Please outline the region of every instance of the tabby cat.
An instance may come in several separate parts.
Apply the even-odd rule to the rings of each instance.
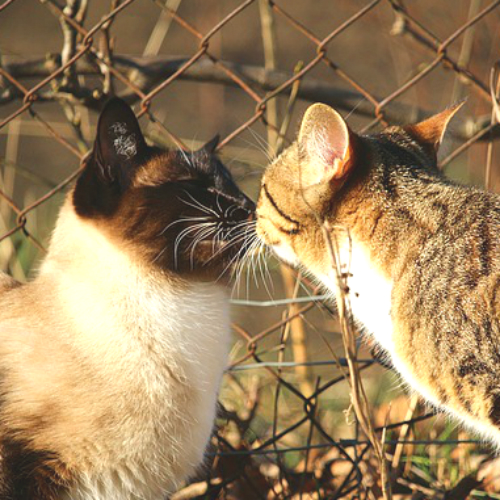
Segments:
[[[321,227],[330,227],[332,244],[337,244],[341,271],[346,280],[346,295],[349,312],[376,341],[405,381],[431,403],[447,411],[496,445],[500,445],[500,198],[496,195],[449,181],[437,167],[437,152],[447,125],[459,106],[447,110],[420,123],[401,127],[389,127],[380,133],[366,136],[354,133],[336,111],[323,104],[315,104],[308,109],[303,119],[297,140],[269,166],[263,177],[257,211],[257,231],[262,241],[273,248],[280,257],[294,264],[300,263],[332,291],[336,290],[336,274]]]
[[[218,388],[227,355],[230,329],[227,273],[232,261],[244,251],[243,240],[248,217],[252,217],[254,204],[236,187],[229,173],[214,154],[217,139],[196,152],[164,151],[147,145],[131,108],[116,97],[107,104],[100,118],[93,152],[60,212],[48,252],[35,279],[24,285],[0,274],[0,499],[5,500],[162,500],[201,463],[213,426]]]

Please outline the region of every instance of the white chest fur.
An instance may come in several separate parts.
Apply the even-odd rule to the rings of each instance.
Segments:
[[[347,275],[347,285],[349,292],[347,297],[353,316],[389,352],[393,347],[392,334],[392,325],[390,313],[391,309],[391,299],[392,283],[374,268],[367,253],[362,246],[350,241],[340,247],[339,261],[342,273]],[[272,248],[281,258],[293,265],[297,264],[299,260],[291,248],[285,245],[277,245]],[[333,269],[326,273],[317,273],[318,277],[331,292],[336,293],[336,278]]]
[[[362,246],[353,241],[341,247],[340,252],[340,261],[342,272],[347,274],[347,283],[348,293],[346,298],[354,319],[384,348],[394,366],[411,388],[416,390],[430,402],[436,406],[440,406],[439,401],[419,381],[409,368],[398,355],[393,336],[398,334],[394,330],[391,315],[391,304],[392,282],[378,271],[375,264],[370,259],[367,251]],[[333,270],[330,274],[322,276],[322,281],[331,291],[336,292]]]
[[[356,322],[382,346],[390,357],[392,363],[410,386],[417,390],[430,401],[437,405],[436,400],[421,385],[403,361],[399,359],[394,344],[394,332],[391,314],[391,304],[392,282],[379,271],[371,260],[367,250],[360,244],[353,240],[345,241],[340,247],[339,261],[342,273],[345,273],[348,292],[346,297],[348,306]],[[317,276],[332,293],[336,295],[336,277],[333,270],[326,273],[318,273]],[[298,262],[291,249],[277,248],[277,253],[291,263]]]
[[[95,439],[100,445],[99,455],[103,460],[96,474],[89,474],[70,495],[73,500],[105,500],[128,498],[160,499],[173,490],[200,465],[214,424],[218,389],[226,362],[229,339],[229,317],[226,295],[213,287],[198,285],[174,294],[167,290],[149,297],[150,289],[128,310],[117,311],[127,321],[135,320],[135,325],[129,329],[106,330],[109,338],[94,342],[95,358],[104,363],[99,368],[102,378],[107,378],[116,396],[110,396],[109,410],[115,415],[114,432],[96,432]],[[97,406],[107,406],[98,394],[93,403]]]
[[[346,273],[348,293],[346,298],[351,311],[354,318],[367,333],[373,336],[376,341],[384,348],[394,366],[412,388],[416,389],[431,402],[438,403],[435,399],[419,382],[406,365],[398,356],[394,343],[394,335],[398,335],[394,330],[391,315],[391,304],[392,282],[379,271],[369,257],[367,250],[361,245],[352,241],[341,246],[339,258],[342,272]],[[335,294],[335,278],[333,271],[321,277],[322,281]]]
[[[373,266],[365,249],[361,245],[352,242],[343,244],[340,250],[339,260],[342,272],[347,276],[348,303],[355,319],[360,322],[363,327],[388,351],[393,351],[393,331],[391,317],[391,298],[392,284],[390,280],[385,277]],[[335,293],[335,279],[334,270],[326,275],[321,276],[322,281],[331,291]]]

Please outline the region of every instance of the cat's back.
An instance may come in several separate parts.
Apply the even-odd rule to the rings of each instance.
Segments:
[[[412,205],[413,218],[400,225],[401,233],[400,248],[407,247],[395,260],[394,275],[395,285],[407,286],[412,289],[412,294],[421,306],[438,305],[439,300],[461,297],[456,306],[471,300],[478,306],[481,299],[488,300],[492,304],[498,302],[499,296],[484,297],[485,293],[491,293],[493,289],[500,288],[500,196],[465,186],[437,183],[421,192],[413,194],[420,199]]]

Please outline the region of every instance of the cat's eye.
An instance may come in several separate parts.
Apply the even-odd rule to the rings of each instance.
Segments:
[[[291,236],[296,235],[300,233],[300,228],[297,228],[287,229],[283,227],[273,223],[273,224],[279,232],[280,232],[289,236]]]

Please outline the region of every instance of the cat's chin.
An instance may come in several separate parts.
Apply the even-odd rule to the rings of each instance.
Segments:
[[[206,240],[201,242],[197,245],[199,251],[197,257],[198,262],[204,270],[212,268],[214,272],[218,275],[221,271],[231,269],[234,264],[245,255],[249,247],[249,245],[245,242],[238,244],[234,244],[230,241],[218,240],[219,241]]]
[[[273,251],[280,259],[293,266],[297,266],[299,264],[299,260],[293,251],[289,246],[282,244],[275,244],[270,246]]]

